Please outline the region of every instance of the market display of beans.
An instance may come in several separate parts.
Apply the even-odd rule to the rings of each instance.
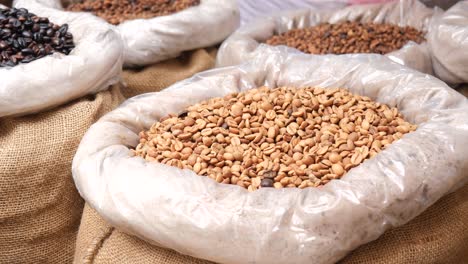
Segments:
[[[110,23],[116,25],[128,20],[137,19],[146,19],[160,16],[169,15],[199,4],[201,0],[83,0],[81,1],[73,2],[65,8],[70,11],[83,11],[90,12],[106,20]]]
[[[332,24],[327,23],[307,28],[294,29],[278,35],[274,35],[265,42],[270,45],[284,45],[295,48],[303,52],[313,54],[336,54],[359,53],[371,53],[386,54],[401,48],[410,41],[420,43],[425,42],[424,33],[412,27],[400,27],[396,25],[388,24],[365,23],[353,22],[346,22],[342,23]]]
[[[343,0],[337,1],[221,0],[0,0],[0,264],[7,263],[216,263],[255,264],[317,263],[404,263],[416,258],[419,263],[467,263],[468,161],[468,1],[457,1],[452,10],[443,10],[430,0]]]
[[[22,63],[28,63],[56,52],[62,53],[68,55],[75,47],[72,34],[68,30],[68,24],[59,25],[52,23],[47,17],[40,17],[28,12],[28,10],[23,8],[18,9],[12,8],[10,9],[0,9],[0,67],[12,67]]]
[[[405,121],[397,109],[372,101],[369,97],[354,95],[344,89],[325,89],[310,87],[301,88],[283,87],[272,89],[263,87],[244,92],[231,94],[223,98],[214,98],[192,106],[178,115],[171,115],[163,118],[148,130],[140,133],[140,142],[134,151],[135,155],[143,157],[148,161],[153,161],[195,171],[197,174],[210,177],[220,183],[235,184],[253,191],[259,188],[272,187],[276,188],[291,187],[307,188],[321,186],[332,180],[341,178],[347,171],[375,155],[405,134],[415,130],[416,126]]]

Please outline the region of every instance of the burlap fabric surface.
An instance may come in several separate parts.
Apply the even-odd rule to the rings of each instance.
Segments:
[[[84,203],[75,188],[71,173],[71,162],[82,137],[92,123],[104,114],[114,108],[123,100],[119,87],[116,86],[109,90],[71,102],[63,106],[38,114],[14,118],[0,118],[0,263],[70,263],[73,257],[77,232],[83,208]]]
[[[158,91],[167,87],[178,81],[190,77],[196,73],[212,68],[215,62],[216,48],[210,48],[206,49],[199,49],[194,51],[182,53],[182,55],[175,59],[168,60],[154,65],[139,69],[127,70],[123,72],[123,79],[127,87],[122,89],[122,94],[127,98],[129,98],[139,94]]]
[[[0,4],[10,7],[12,2],[12,0],[0,0]]]

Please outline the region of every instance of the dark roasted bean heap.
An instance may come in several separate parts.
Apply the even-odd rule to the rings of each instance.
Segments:
[[[333,24],[328,23],[304,29],[294,29],[279,35],[275,35],[265,42],[271,45],[286,45],[301,50],[302,52],[314,54],[336,54],[359,53],[371,53],[386,54],[401,48],[410,41],[418,43],[425,41],[423,33],[412,27],[400,27],[396,25],[385,24],[348,22]]]
[[[0,67],[12,67],[20,63],[27,63],[51,54],[55,52],[59,52],[68,55],[74,47],[73,38],[72,34],[68,32],[68,24],[60,26],[52,23],[47,18],[39,17],[23,8],[18,9],[13,8],[11,9],[0,9]]]
[[[200,0],[78,0],[66,7],[67,10],[72,11],[83,11],[90,12],[106,20],[110,23],[116,25],[121,23],[126,20],[139,19],[143,18],[144,19],[172,14],[183,10],[192,6],[197,6],[200,2]]]

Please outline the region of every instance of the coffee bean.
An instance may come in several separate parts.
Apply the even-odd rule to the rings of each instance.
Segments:
[[[169,15],[200,4],[200,0],[140,0],[136,1],[122,0],[80,0],[67,6],[66,9],[70,11],[86,12],[90,12],[106,20],[112,24],[119,24],[127,20],[138,19],[142,18],[146,19],[159,16]]]
[[[30,13],[24,8],[18,9],[13,8],[9,9],[0,9],[0,67],[12,67],[20,63],[27,63],[53,53],[54,52],[60,52],[68,55],[74,47],[73,36],[69,33],[67,23],[61,26],[51,23],[48,18],[38,17],[34,14]],[[45,37],[45,33],[51,36]]]
[[[267,178],[271,179],[276,177],[277,176],[277,172],[273,171],[266,171],[263,176],[266,178]]]
[[[386,24],[365,23],[351,22],[342,22],[344,23],[330,24],[327,23],[308,28],[298,29],[293,29],[282,34],[273,36],[265,42],[270,45],[286,45],[300,50],[303,52],[314,54],[335,54],[358,53],[374,53],[385,54],[401,48],[409,41],[413,41],[417,43],[421,43],[425,41],[423,32],[411,27],[400,27],[396,25]]]
[[[22,48],[21,53],[26,55],[29,54],[33,54],[34,52],[32,49],[28,48],[24,49],[23,50]]]
[[[355,95],[344,89],[324,89],[312,87],[283,87],[273,88],[262,87],[228,95],[221,98],[212,98],[186,108],[187,116],[181,117],[171,114],[162,118],[149,129],[140,133],[140,142],[133,151],[134,154],[150,161],[192,170],[199,175],[210,177],[219,183],[235,184],[252,191],[265,187],[276,188],[294,187],[303,188],[320,186],[341,178],[347,171],[374,156],[405,134],[415,130],[416,126],[405,121],[397,109],[371,100],[370,97]],[[292,115],[287,114],[288,110],[293,110]],[[228,127],[219,127],[225,123]]]
[[[28,31],[23,31],[22,34],[24,37],[31,38],[32,37],[32,33]]]
[[[24,38],[18,38],[18,42],[21,48],[22,46],[22,48],[26,47],[27,44]]]
[[[263,179],[262,178],[260,185],[262,187],[273,187],[274,183],[275,182],[271,179],[267,178]]]
[[[59,31],[60,35],[64,35],[67,31],[68,30],[68,26],[67,24],[63,24],[58,30],[58,33]]]

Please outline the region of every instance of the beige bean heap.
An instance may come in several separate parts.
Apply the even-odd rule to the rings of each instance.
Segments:
[[[345,173],[365,160],[371,158],[393,142],[401,138],[404,134],[415,130],[416,126],[406,122],[396,108],[372,101],[368,97],[355,95],[344,89],[325,89],[310,87],[301,88],[283,87],[272,89],[263,87],[244,92],[231,94],[222,98],[214,98],[194,105],[178,115],[169,115],[152,126],[149,131],[140,132],[140,143],[133,152],[147,160],[192,170],[199,175],[210,177],[220,183],[239,185],[251,191],[266,187],[282,188],[287,187],[317,187],[325,184],[332,180],[341,178]]]

